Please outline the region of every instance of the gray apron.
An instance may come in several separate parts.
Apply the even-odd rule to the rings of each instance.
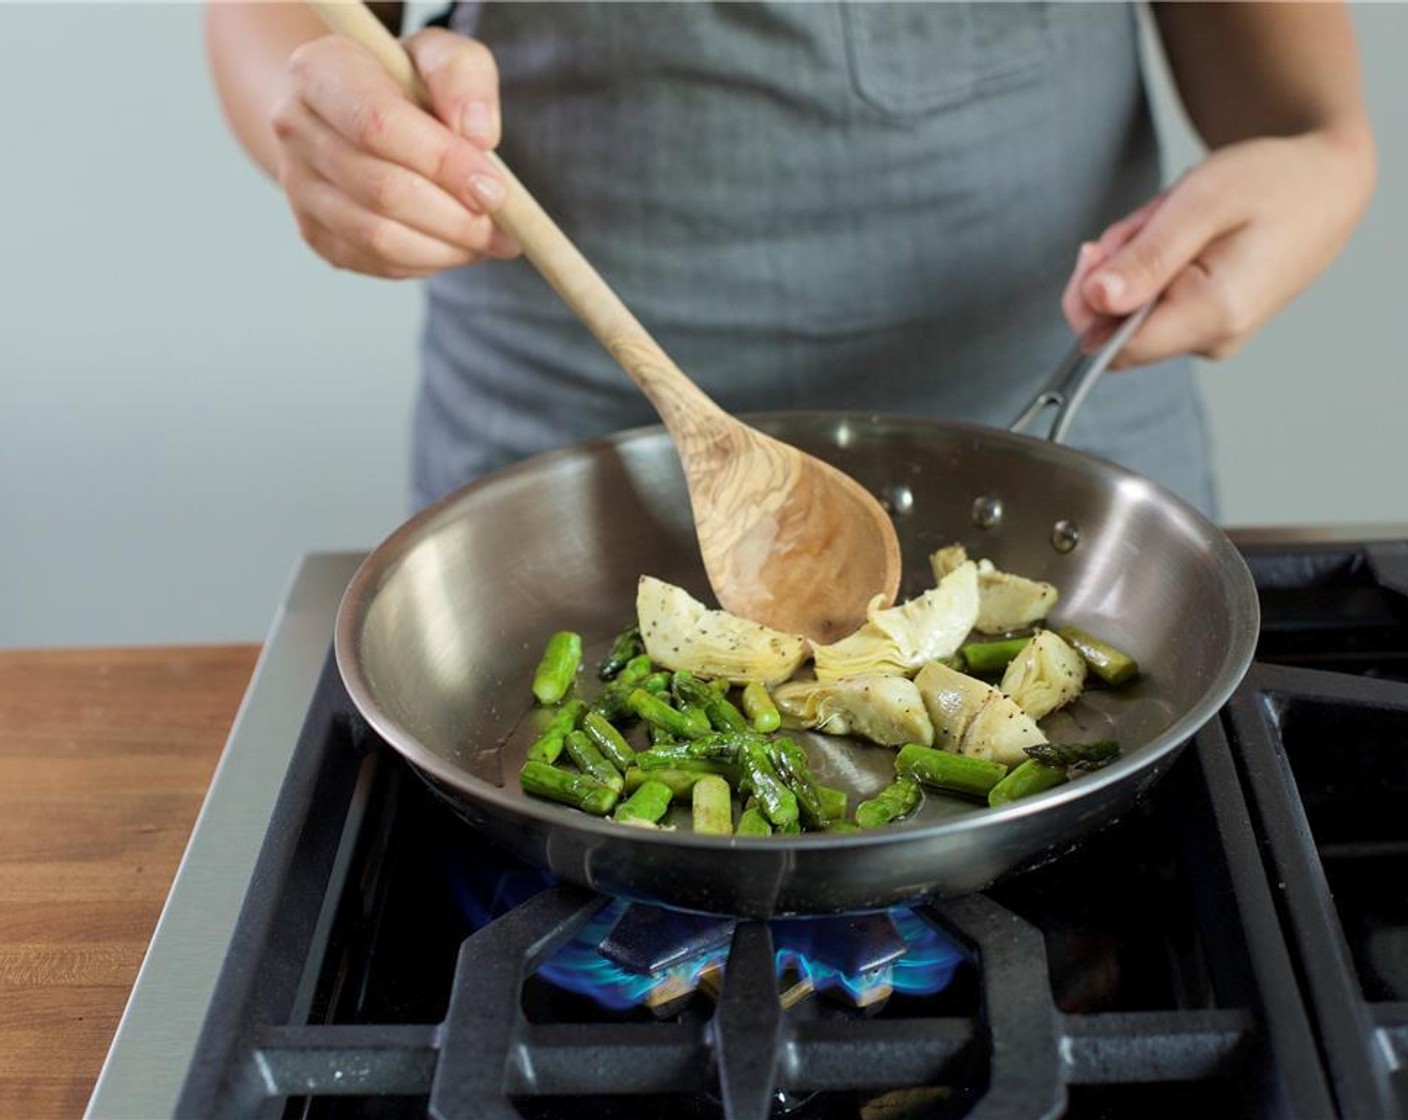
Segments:
[[[1008,423],[1072,343],[1058,301],[1080,244],[1160,188],[1158,153],[1141,84],[1133,9],[1107,4],[489,4],[456,6],[450,24],[488,44],[501,67],[505,158],[678,363],[729,412],[834,409],[904,413],[1001,425]],[[657,420],[647,403],[527,262],[458,269],[431,279],[415,433],[414,498],[423,505],[468,480],[544,450]],[[1213,501],[1203,420],[1186,360],[1105,378],[1074,427],[1072,443],[1151,476],[1208,511]]]

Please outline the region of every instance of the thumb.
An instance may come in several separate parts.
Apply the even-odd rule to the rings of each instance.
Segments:
[[[1164,291],[1191,261],[1212,241],[1236,226],[1241,218],[1229,197],[1213,189],[1196,171],[1170,189],[1130,238],[1111,252],[1103,264],[1085,278],[1081,293],[1091,308],[1102,315],[1121,316],[1129,314]]]
[[[492,150],[499,143],[501,131],[498,71],[493,55],[485,45],[471,38],[439,28],[427,28],[408,38],[405,45],[430,95],[432,112],[451,130],[485,150]]]

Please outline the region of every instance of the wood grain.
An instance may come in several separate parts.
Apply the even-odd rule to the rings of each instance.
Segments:
[[[254,645],[221,647],[0,651],[0,1117],[70,1118],[82,1115],[259,651]]]

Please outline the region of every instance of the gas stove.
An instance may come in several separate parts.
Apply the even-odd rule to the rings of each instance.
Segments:
[[[1283,530],[1234,533],[1257,580],[1264,615],[1257,662],[1242,687],[1138,808],[1054,861],[975,895],[863,915],[759,923],[677,914],[590,894],[513,860],[467,826],[355,714],[327,652],[338,599],[359,557],[309,557],[291,582],[89,1108],[91,1117],[661,1117],[1100,1117],[1185,1115],[1408,1117],[1408,665],[1408,528],[1346,535]]]

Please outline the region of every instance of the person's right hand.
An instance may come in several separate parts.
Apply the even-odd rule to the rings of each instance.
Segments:
[[[289,57],[287,93],[275,110],[272,123],[279,150],[278,177],[306,242],[334,267],[387,278],[421,277],[491,257],[510,258],[521,251],[513,240],[494,227],[489,215],[503,200],[503,183],[484,153],[498,145],[500,130],[498,77],[494,59],[484,44],[446,30],[425,29],[404,42],[430,94],[435,116],[413,105],[368,51],[335,34],[304,44]]]

